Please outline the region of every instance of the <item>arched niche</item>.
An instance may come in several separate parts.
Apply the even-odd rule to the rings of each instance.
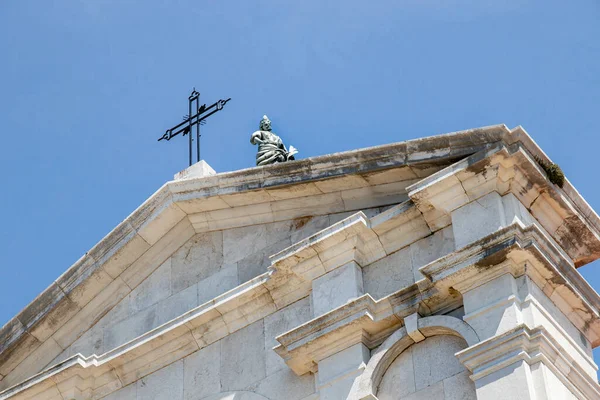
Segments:
[[[377,389],[386,371],[398,356],[415,342],[407,333],[404,327],[395,332],[387,339],[382,344],[375,352],[370,359],[363,373],[360,378],[356,380],[347,399],[349,400],[379,400],[376,396]],[[462,320],[451,316],[432,316],[419,319],[417,322],[418,329],[426,338],[441,335],[457,336],[466,342],[467,346],[471,346],[479,342],[479,338],[471,326]]]

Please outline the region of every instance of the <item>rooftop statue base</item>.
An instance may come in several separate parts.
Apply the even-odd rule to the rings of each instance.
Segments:
[[[174,175],[174,180],[178,180],[194,178],[198,178],[210,176],[216,174],[215,170],[208,164],[203,160],[201,160],[196,163],[181,171]]]

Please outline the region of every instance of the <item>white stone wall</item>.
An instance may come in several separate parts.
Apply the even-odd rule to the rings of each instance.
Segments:
[[[410,285],[424,278],[419,268],[454,251],[455,247],[452,225],[438,231],[433,234],[399,250],[394,253],[363,268],[363,278],[365,293],[369,293],[374,299],[379,299]]]
[[[315,391],[314,375],[310,373],[300,377],[296,376],[272,350],[275,343],[274,337],[310,319],[310,310],[309,299],[305,298],[212,344],[113,393],[104,398],[112,400],[185,400],[215,399],[242,400],[275,399],[298,400],[309,398]]]
[[[265,272],[269,264],[269,256],[349,216],[355,212],[346,212],[331,215],[299,218],[294,220],[196,234],[182,246],[96,324],[79,338],[68,348],[47,365],[53,365],[77,353],[87,356],[94,354],[99,355],[111,350],[219,295]],[[381,207],[362,211],[369,216],[379,214]]]
[[[379,400],[475,400],[476,396],[474,383],[469,379],[469,373],[453,354],[467,347],[466,343],[463,339],[453,336],[442,335],[428,338],[407,348],[394,360],[385,373],[378,389],[377,396]]]
[[[535,222],[527,211],[511,194],[503,197],[493,192],[452,212],[452,224],[369,265],[363,266],[350,262],[314,280],[311,295],[241,329],[109,395],[106,399],[231,400],[314,400],[345,399],[369,358],[369,348],[360,343],[338,352],[319,362],[319,373],[297,376],[272,349],[277,344],[275,337],[366,293],[377,300],[424,279],[419,268],[517,220],[527,225]],[[74,354],[103,354],[265,272],[270,263],[270,256],[352,214],[348,212],[196,234],[179,248],[98,322],[50,364],[55,364]],[[465,306],[455,310],[456,316],[470,323],[481,339],[493,337],[521,323],[532,326],[543,324],[591,375],[595,374],[595,366],[591,361],[591,345],[555,305],[556,298],[551,299],[525,276],[518,278],[506,274],[470,290],[463,298]],[[468,346],[462,338],[440,335],[430,337],[406,349],[388,368],[377,390],[378,400],[421,399],[476,399],[476,390],[486,399],[502,393],[501,376],[489,375],[473,383],[466,369],[454,355]],[[528,366],[514,364],[514,370],[533,377],[524,384],[537,394],[556,386],[550,397],[569,398],[571,391],[544,365]],[[382,212],[382,207],[363,211],[370,217]],[[511,303],[507,309],[494,306],[507,300]],[[476,310],[486,308],[484,315]]]

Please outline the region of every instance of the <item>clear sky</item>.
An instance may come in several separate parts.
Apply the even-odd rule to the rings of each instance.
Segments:
[[[596,211],[600,210],[598,167],[600,83],[600,3],[596,0],[565,1],[431,0],[342,1],[56,0],[4,0],[0,2],[0,168],[2,175],[0,247],[0,325],[4,324],[173,175],[187,166],[187,142],[183,138],[157,143],[157,138],[187,113],[187,96],[194,85],[201,93],[203,102],[210,104],[222,97],[233,99],[203,127],[202,155],[218,173],[253,166],[256,149],[248,141],[264,112],[272,119],[274,131],[300,150],[301,158],[493,124],[522,125],[563,171]],[[594,287],[600,291],[600,261],[579,269]]]

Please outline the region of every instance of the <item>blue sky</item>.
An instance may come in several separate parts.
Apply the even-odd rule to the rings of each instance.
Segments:
[[[265,112],[272,119],[274,131],[300,150],[300,158],[493,124],[523,125],[595,209],[600,211],[600,188],[598,184],[598,106],[600,102],[600,2],[584,0],[569,4],[559,1],[416,0],[396,1],[257,1],[5,0],[0,3],[0,168],[2,176],[0,247],[0,325],[5,323],[166,181],[187,165],[187,142],[181,138],[159,143],[155,140],[187,112],[187,96],[194,85],[201,93],[203,102],[210,104],[220,98],[233,98],[223,111],[210,118],[203,128],[202,156],[218,173],[253,166],[255,151],[248,138]],[[600,262],[579,269],[594,287],[600,291]]]

